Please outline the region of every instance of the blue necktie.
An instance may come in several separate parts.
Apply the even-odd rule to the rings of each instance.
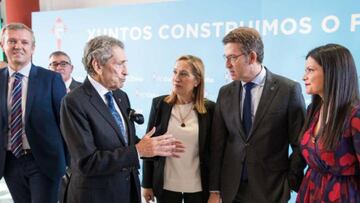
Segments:
[[[15,77],[13,84],[11,95],[12,99],[11,102],[10,123],[10,142],[11,150],[15,157],[19,158],[22,155],[24,151],[22,147],[23,124],[22,121],[22,81],[23,75],[19,73],[15,72],[17,73],[14,73],[13,77]]]
[[[251,82],[249,82],[245,84],[245,97],[243,107],[243,122],[244,130],[247,138],[249,135],[249,134],[252,124],[251,105],[251,90],[254,86],[255,84]],[[241,181],[247,181],[248,179],[248,175],[246,163],[246,160],[244,160]]]
[[[245,97],[243,107],[243,123],[244,129],[246,136],[248,136],[252,125],[251,100],[252,100],[251,95],[251,90],[254,86],[255,84],[251,82],[249,82],[245,84]]]
[[[108,107],[111,113],[119,127],[122,135],[126,144],[128,144],[128,140],[126,134],[124,124],[120,115],[116,109],[114,105],[113,98],[113,96],[112,92],[109,92],[105,94],[106,99],[108,104]]]

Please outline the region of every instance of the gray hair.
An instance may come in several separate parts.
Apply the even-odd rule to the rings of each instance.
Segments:
[[[113,57],[113,52],[112,48],[116,46],[120,47],[120,48],[124,49],[124,44],[119,40],[115,38],[103,35],[99,36],[92,39],[85,45],[83,59],[82,57],[82,62],[84,65],[85,69],[89,75],[94,75],[95,73],[94,68],[91,61],[95,60],[101,65],[105,65],[108,60],[112,57]]]
[[[55,51],[53,52],[49,55],[49,59],[54,56],[65,56],[69,61],[71,64],[71,60],[68,54],[62,51]]]
[[[33,30],[24,24],[20,23],[11,23],[7,25],[2,29],[1,36],[1,41],[4,43],[5,32],[8,30],[26,30],[30,32],[32,36],[32,42],[34,47],[35,45],[35,38]]]

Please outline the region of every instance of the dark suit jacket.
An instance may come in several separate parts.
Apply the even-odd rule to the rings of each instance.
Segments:
[[[77,87],[79,87],[82,83],[75,80],[74,79],[73,77],[72,80],[72,81],[69,87],[70,90],[72,90]]]
[[[215,105],[213,101],[206,100],[205,105],[208,113],[202,114],[198,113],[199,129],[199,149],[200,167],[202,186],[204,194],[204,199],[208,200],[207,199],[209,190],[208,183],[209,158],[210,134],[212,118]],[[163,190],[164,174],[164,170],[166,158],[164,157],[156,157],[152,159],[144,159],[143,166],[143,177],[142,186],[145,188],[152,188],[156,196],[159,197]],[[150,115],[148,125],[148,131],[150,131],[153,126],[156,126],[156,131],[154,136],[164,134],[167,130],[172,108],[174,106],[165,102],[164,99],[167,96],[161,96],[153,99]]]
[[[120,130],[108,108],[98,93],[87,78],[83,84],[66,95],[61,106],[61,128],[70,153],[72,174],[69,187],[67,200],[71,203],[96,203],[103,202],[110,203],[115,202],[130,203],[130,193],[134,193],[135,202],[131,203],[140,202],[140,185],[138,175],[139,161],[135,145],[139,140],[135,134],[135,130],[134,123],[129,121],[127,111],[130,107],[129,100],[126,93],[120,90],[113,91],[114,98],[122,113],[128,134],[129,146],[126,145],[122,136]]]
[[[66,162],[65,157],[66,152],[60,130],[60,107],[61,101],[66,92],[65,86],[60,74],[54,72],[37,66],[32,65],[29,75],[28,88],[25,115],[25,131],[34,157],[36,162],[39,166],[41,171],[50,178],[55,179],[59,178],[64,175]],[[3,174],[5,165],[5,157],[7,148],[9,124],[8,117],[8,86],[9,73],[8,68],[0,69],[0,128],[0,178]]]
[[[248,170],[248,191],[252,193],[255,198],[247,201],[250,202],[257,202],[278,203],[287,202],[290,197],[290,189],[297,190],[302,180],[305,163],[301,155],[298,141],[298,137],[302,127],[305,115],[305,106],[303,97],[301,93],[301,88],[299,84],[281,76],[274,74],[267,70],[266,79],[263,91],[251,130],[246,140],[240,116],[241,112],[240,106],[242,86],[240,81],[235,81],[222,87],[219,93],[214,115],[212,133],[211,156],[210,179],[210,190],[220,190],[222,198],[225,203],[232,201],[237,193],[241,178],[243,162],[246,161],[246,165]],[[292,153],[289,158],[289,143],[292,148]]]

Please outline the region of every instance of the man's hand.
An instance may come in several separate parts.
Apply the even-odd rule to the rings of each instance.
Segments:
[[[219,192],[210,192],[210,197],[209,195],[208,203],[221,203],[221,199],[220,194]]]
[[[152,137],[152,136],[155,132],[155,127],[153,127],[151,131],[150,131],[141,139],[139,143],[135,145],[137,150],[141,157],[167,156],[179,157],[178,153],[180,153],[184,151],[184,146],[181,142],[177,140],[170,134],[164,134],[160,136]]]
[[[154,202],[154,194],[152,188],[143,188],[143,196],[146,202],[147,203],[151,202],[150,201]]]
[[[172,150],[172,155],[170,156],[178,158],[181,156],[179,154],[184,152],[185,147],[181,141],[177,140],[173,143],[175,144],[175,149]]]

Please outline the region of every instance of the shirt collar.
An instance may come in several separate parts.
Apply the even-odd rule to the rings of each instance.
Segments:
[[[250,82],[253,82],[255,85],[259,86],[263,86],[265,82],[266,74],[266,70],[264,66],[261,66],[261,70],[259,74]],[[243,86],[247,83],[242,81],[241,82],[242,86]]]
[[[29,63],[21,69],[18,71],[17,72],[22,74],[23,76],[28,78],[30,73],[31,66],[31,62]],[[10,64],[8,68],[9,73],[9,77],[11,77],[16,71],[13,70],[10,66]]]
[[[89,75],[88,74],[88,78],[90,82],[96,90],[101,97],[104,97],[105,94],[109,92],[110,91],[106,88],[104,86],[94,79]]]
[[[72,78],[71,76],[69,80],[68,78],[68,80],[64,82],[67,89],[68,88],[69,88],[71,84],[73,79]]]

